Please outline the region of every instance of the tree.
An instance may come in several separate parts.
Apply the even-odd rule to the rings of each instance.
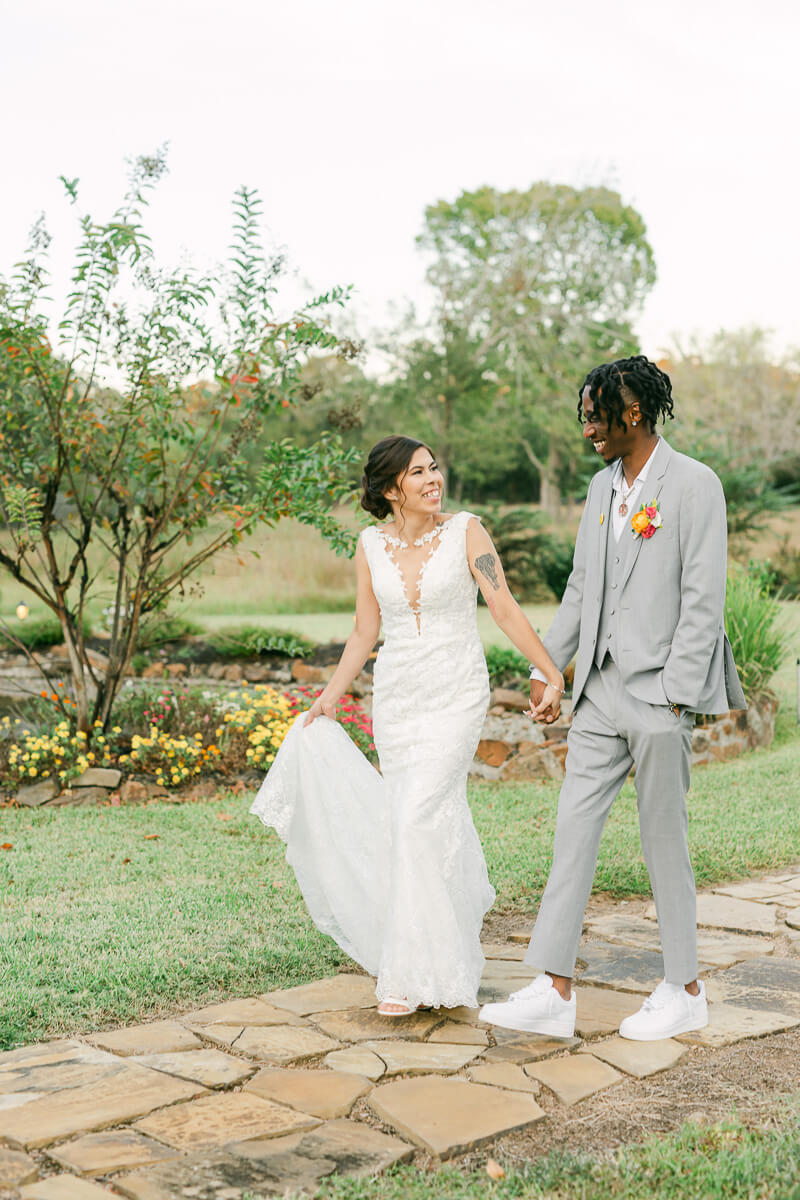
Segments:
[[[747,538],[763,529],[768,515],[797,502],[800,479],[797,448],[800,441],[800,373],[796,355],[786,355],[776,361],[770,353],[768,331],[755,327],[721,332],[705,340],[695,339],[677,350],[661,365],[671,376],[676,403],[676,418],[673,439],[677,447],[703,460],[719,474],[726,495],[729,533]]]
[[[243,449],[258,439],[265,418],[291,408],[299,393],[301,368],[312,351],[336,352],[339,343],[326,324],[326,312],[346,299],[342,288],[314,299],[288,320],[278,320],[271,307],[283,260],[265,257],[259,241],[260,201],[245,187],[236,192],[230,266],[221,278],[158,269],[143,222],[150,190],[166,170],[163,154],[134,161],[124,202],[106,223],[84,215],[70,293],[52,345],[46,316],[48,237],[41,221],[35,226],[25,258],[0,286],[0,514],[8,533],[0,549],[0,564],[55,614],[62,628],[72,676],[70,711],[81,730],[108,725],[115,697],[130,661],[141,617],[159,611],[200,567],[224,547],[236,545],[261,522],[271,525],[287,515],[313,525],[341,552],[352,540],[331,516],[331,505],[350,492],[354,457],[332,436],[303,449],[284,439],[263,447],[263,465],[254,483]],[[105,584],[95,565],[100,548],[109,558],[110,639],[107,670],[99,670],[89,661],[83,629],[87,603]],[[64,180],[67,196],[77,204],[77,180]]]
[[[428,207],[418,244],[432,258],[426,276],[435,290],[437,342],[450,362],[456,344],[470,349],[461,360],[488,381],[497,381],[487,416],[517,442],[540,475],[542,506],[555,515],[560,507],[562,486],[574,457],[577,388],[588,368],[601,360],[634,352],[635,344],[630,322],[656,278],[654,260],[641,216],[612,190],[537,183],[527,190],[502,192],[486,187]]]
[[[408,321],[404,330],[396,330],[392,346],[384,348],[394,356],[396,367],[393,379],[385,385],[382,409],[385,424],[391,423],[398,432],[408,432],[431,443],[448,490],[459,498],[465,486],[481,486],[487,477],[509,468],[515,456],[514,441],[509,442],[504,430],[497,429],[491,417],[498,387],[497,376],[485,368],[488,360],[470,340],[466,331],[445,323],[440,328],[441,337],[435,340]],[[403,429],[398,428],[397,412],[402,412]]]

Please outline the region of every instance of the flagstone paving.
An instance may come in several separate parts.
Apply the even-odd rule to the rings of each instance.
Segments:
[[[267,1068],[262,1070],[245,1086],[244,1090],[316,1117],[327,1119],[347,1116],[358,1098],[372,1089],[372,1081],[367,1077],[349,1073],[300,1069],[275,1069]]]
[[[48,1155],[58,1163],[84,1176],[100,1176],[124,1169],[129,1169],[175,1158],[181,1152],[128,1128],[122,1128],[84,1136],[52,1148]]]
[[[239,1083],[248,1078],[256,1069],[255,1065],[216,1049],[203,1048],[199,1050],[189,1050],[181,1052],[136,1056],[132,1061],[140,1065],[153,1068],[167,1074],[195,1081],[207,1087],[212,1088]]]
[[[14,1150],[0,1145],[0,1189],[12,1189],[37,1179],[39,1171],[37,1162],[26,1153]]]
[[[205,1097],[187,1104],[175,1105],[156,1112],[136,1123],[135,1129],[181,1150],[203,1149],[233,1142],[276,1136],[319,1125],[318,1119],[253,1095],[240,1092]]]
[[[18,1191],[22,1200],[111,1200],[112,1194],[108,1189],[92,1181],[82,1179],[70,1174],[53,1175],[23,1187]]]
[[[698,955],[701,961],[710,966],[730,966],[746,958],[766,955],[773,951],[773,942],[765,936],[731,933],[720,930],[699,929],[697,939]],[[591,935],[603,942],[660,952],[660,942],[657,925],[653,920],[627,913],[610,913],[587,921]]]
[[[529,1077],[520,1066],[509,1063],[491,1063],[486,1065],[470,1066],[467,1071],[467,1075],[472,1082],[533,1094],[538,1094],[542,1088],[539,1082]]]
[[[122,1056],[151,1053],[163,1053],[202,1048],[202,1042],[193,1033],[177,1022],[170,1021],[132,1027],[101,1034],[91,1035],[87,1040],[100,1048]]]
[[[479,1021],[479,1009],[424,1011],[392,1021],[377,1014],[373,980],[350,972],[297,987],[205,1006],[173,1018],[25,1047],[0,1055],[0,1188],[20,1200],[90,1200],[122,1194],[136,1200],[239,1200],[245,1192],[268,1195],[311,1189],[329,1174],[372,1174],[422,1152],[447,1158],[547,1119],[548,1110],[579,1104],[608,1087],[620,1096],[639,1079],[671,1070],[698,1046],[712,1050],[800,1026],[800,875],[796,867],[778,875],[717,887],[698,896],[699,948],[709,999],[708,1029],[653,1043],[630,1042],[617,1036],[620,1020],[634,1011],[664,973],[653,907],[635,901],[589,912],[578,963],[576,1038],[558,1039],[491,1027]],[[481,999],[505,998],[538,972],[523,960],[529,931],[520,929],[486,944]]]
[[[406,1079],[386,1084],[374,1091],[369,1099],[370,1106],[378,1117],[430,1153],[445,1158],[469,1149],[493,1136],[526,1126],[544,1117],[544,1112],[532,1097],[519,1093],[472,1083],[459,1079],[449,1079],[433,1076],[426,1079]]]
[[[776,930],[777,916],[774,906],[750,900],[740,899],[709,893],[700,893],[697,898],[697,920],[700,927],[711,927],[740,932],[761,933],[772,934]],[[656,915],[655,905],[651,903],[645,913],[645,917],[655,921]]]
[[[456,1022],[448,1020],[442,1025],[435,1029],[429,1036],[428,1041],[432,1043],[440,1042],[444,1043],[448,1042],[481,1046],[489,1046],[489,1037],[487,1029],[473,1026],[463,1022]]]
[[[551,1090],[565,1105],[572,1105],[593,1094],[622,1080],[623,1076],[611,1066],[589,1053],[578,1053],[526,1065],[525,1071],[528,1075],[538,1080]]]
[[[380,1056],[386,1065],[386,1077],[399,1074],[412,1075],[430,1073],[455,1073],[478,1056],[480,1052],[480,1047],[447,1043],[440,1044],[386,1040],[366,1044],[367,1048]]]
[[[613,1037],[607,1040],[592,1043],[590,1048],[593,1055],[621,1071],[638,1078],[644,1078],[672,1067],[687,1053],[687,1047],[674,1040],[669,1038],[653,1042],[638,1042],[619,1037]],[[581,1047],[581,1053],[586,1052],[587,1047]]]
[[[787,1013],[800,1018],[800,959],[773,958],[753,958],[732,968],[720,976],[709,980],[707,986],[709,996],[712,1000],[752,1008],[766,1009]]]

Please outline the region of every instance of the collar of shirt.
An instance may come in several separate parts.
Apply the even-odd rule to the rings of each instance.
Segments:
[[[622,460],[618,458],[612,482],[612,488],[614,492],[621,493],[628,495],[640,486],[645,480],[663,440],[659,434],[656,445],[629,489],[624,483]]]

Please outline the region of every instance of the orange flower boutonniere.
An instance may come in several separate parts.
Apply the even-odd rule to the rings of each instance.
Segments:
[[[631,526],[634,537],[641,537],[648,539],[652,537],[658,528],[662,527],[662,518],[655,500],[648,505],[642,505],[641,509],[631,518]]]

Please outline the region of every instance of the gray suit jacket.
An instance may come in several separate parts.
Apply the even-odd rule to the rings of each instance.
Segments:
[[[726,504],[719,479],[707,466],[675,451],[664,441],[639,497],[641,504],[656,499],[663,523],[650,539],[637,538],[622,581],[617,665],[626,689],[639,700],[655,704],[674,703],[694,711],[711,714],[747,707],[723,625],[727,556]],[[592,478],[577,537],[573,566],[558,612],[543,642],[555,663],[562,671],[578,651],[572,697],[578,701],[594,660],[603,597],[607,538],[614,536],[611,527],[612,465]],[[633,538],[629,523],[620,538]]]

